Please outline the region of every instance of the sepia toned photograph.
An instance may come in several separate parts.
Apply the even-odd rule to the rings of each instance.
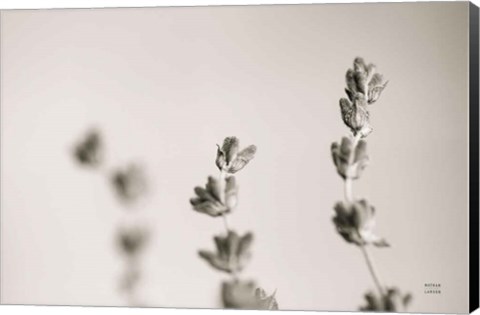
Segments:
[[[280,310],[446,313],[468,313],[476,302],[470,297],[478,288],[478,254],[471,251],[471,230],[478,232],[478,195],[476,220],[471,214],[469,133],[474,126],[471,119],[472,73],[476,75],[478,108],[478,8],[468,2],[378,3],[76,9],[0,10],[0,181],[0,304]],[[472,47],[472,23],[475,19],[477,42]],[[470,68],[476,48],[477,70]]]

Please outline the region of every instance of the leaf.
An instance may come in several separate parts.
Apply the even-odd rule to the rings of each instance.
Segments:
[[[229,173],[233,174],[239,171],[245,167],[254,157],[257,150],[256,146],[255,145],[251,145],[241,151],[230,164],[228,170]]]
[[[237,154],[239,147],[239,140],[235,137],[228,137],[224,139],[224,140],[222,148],[222,151],[225,156],[225,160],[227,165],[234,159]]]

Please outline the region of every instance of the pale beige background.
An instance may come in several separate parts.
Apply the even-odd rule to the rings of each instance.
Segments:
[[[255,231],[254,260],[245,272],[270,291],[276,289],[281,309],[328,310],[353,310],[363,303],[363,292],[374,288],[359,249],[344,242],[335,232],[331,221],[333,204],[343,196],[342,184],[331,162],[329,144],[348,132],[339,119],[338,99],[343,96],[344,74],[357,54],[375,63],[391,82],[381,99],[372,109],[374,132],[369,138],[371,165],[355,187],[357,194],[369,198],[378,209],[378,232],[394,244],[391,249],[372,250],[384,280],[414,293],[413,312],[465,312],[467,308],[468,257],[467,202],[467,30],[468,20],[467,3],[261,6],[238,7],[19,11],[1,12],[1,279],[2,303],[43,304],[121,305],[125,302],[114,289],[123,265],[112,245],[115,227],[127,218],[101,176],[79,169],[68,154],[73,143],[88,126],[100,126],[106,136],[110,164],[117,165],[136,158],[147,167],[153,186],[139,213],[156,232],[144,261],[145,282],[141,293],[150,306],[217,307],[220,276],[196,257],[198,248],[212,248],[211,235],[223,232],[221,222],[193,212],[188,203],[193,186],[204,183],[207,175],[217,173],[214,163],[215,147],[226,135],[237,135],[244,145],[254,143],[260,147],[256,159],[239,175],[240,204],[230,221],[238,231]],[[443,295],[423,295],[424,282],[441,282]]]

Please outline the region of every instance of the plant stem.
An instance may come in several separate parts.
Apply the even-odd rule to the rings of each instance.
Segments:
[[[225,171],[221,170],[220,173],[219,177],[221,194],[221,198],[222,202],[225,202],[225,186],[226,188],[225,182],[227,174]],[[226,232],[226,233],[227,238],[230,232],[230,229],[228,221],[227,215],[228,214],[224,213],[221,215]],[[233,280],[238,279],[237,276],[237,271],[234,270],[230,273]],[[232,257],[230,255],[229,260],[229,265],[231,262]]]
[[[225,190],[226,184],[225,186],[225,181],[227,174],[225,171],[221,170],[220,173],[219,177],[220,193],[221,194],[220,199],[223,202],[225,202]],[[226,213],[224,213],[220,216],[222,217],[224,226],[226,230],[226,231],[227,236],[230,230]]]
[[[352,180],[351,179],[347,177],[345,180],[344,191],[346,200],[349,202],[353,202],[352,182]]]
[[[360,247],[363,254],[365,258],[368,268],[376,286],[381,296],[385,296],[385,290],[377,273],[373,259],[370,254],[367,247],[365,245],[361,245]]]
[[[226,214],[222,214],[222,217],[225,229],[226,229],[227,234],[227,236],[230,231],[229,225],[228,223],[228,219]]]
[[[370,254],[366,245],[360,245],[360,248],[366,261],[369,271],[378,290],[381,296],[385,296],[385,290],[381,282],[377,272],[375,266],[373,259]],[[350,203],[354,202],[353,189],[353,179],[347,176],[345,180],[344,192],[346,201]],[[361,137],[361,134],[358,132],[354,137],[348,161],[348,167],[352,166],[355,161],[355,154],[356,148]]]
[[[127,265],[124,277],[125,277],[126,292],[128,304],[132,307],[140,306],[137,295],[137,288],[140,275],[137,262],[135,257],[127,257]]]
[[[225,171],[221,170],[219,176],[219,183],[220,199],[223,203],[225,199],[225,185],[226,175],[227,175]]]
[[[353,202],[354,201],[353,190],[352,185],[353,187],[353,179],[347,176],[345,180],[344,191],[345,195],[345,199],[349,202]],[[348,167],[350,167],[355,161],[355,153],[357,145],[361,137],[361,135],[359,132],[354,136],[352,146],[348,160]]]

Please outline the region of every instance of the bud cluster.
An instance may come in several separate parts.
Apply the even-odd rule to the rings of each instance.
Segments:
[[[346,74],[346,82],[347,86],[345,90],[348,98],[344,98],[340,99],[340,105],[343,121],[351,130],[354,135],[360,134],[362,137],[366,137],[374,129],[370,126],[368,105],[374,104],[379,98],[389,81],[384,81],[382,74],[376,73],[376,67],[372,64],[366,64],[362,58],[355,58],[353,69],[349,69]]]

